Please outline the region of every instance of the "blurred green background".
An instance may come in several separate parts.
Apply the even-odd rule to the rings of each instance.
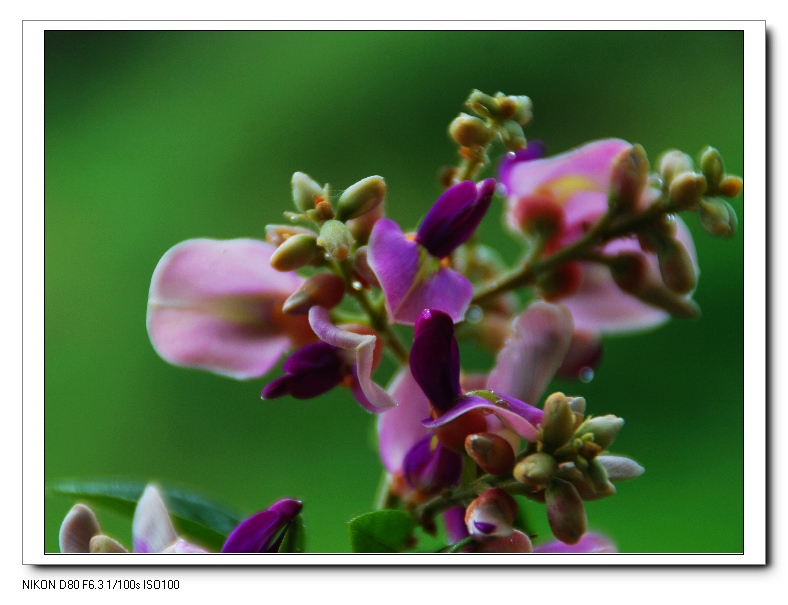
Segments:
[[[643,144],[652,159],[673,146],[694,155],[707,143],[721,150],[730,173],[742,174],[743,122],[743,36],[741,32],[211,32],[47,31],[45,39],[46,150],[45,275],[46,479],[123,477],[186,485],[249,514],[286,495],[304,499],[309,551],[348,551],[346,521],[369,510],[381,471],[373,441],[373,419],[342,389],[311,401],[258,399],[265,380],[239,382],[168,365],[153,352],[145,330],[146,299],[152,270],[166,249],[189,237],[264,237],[264,226],[290,208],[290,177],[297,169],[341,189],[368,175],[381,174],[388,184],[388,215],[413,227],[439,193],[437,170],[457,159],[445,130],[472,88],[531,96],[535,118],[525,134],[547,141],[549,154],[612,135]],[[737,200],[741,231],[731,242],[713,239],[702,230],[696,215],[686,219],[696,239],[702,273],[695,297],[704,312],[699,321],[673,321],[655,331],[633,337],[607,339],[604,360],[591,384],[556,383],[555,387],[587,397],[591,414],[616,413],[627,420],[614,450],[631,455],[647,469],[644,477],[620,485],[616,497],[588,505],[590,525],[611,535],[623,552],[737,552],[743,550],[743,273],[742,204]],[[521,245],[502,231],[499,208],[494,206],[482,224],[482,238],[499,246],[507,261],[515,261]],[[46,498],[46,551],[57,551],[58,525],[73,502],[61,497]],[[108,533],[129,544],[129,522],[105,513],[99,515]],[[467,367],[489,368],[490,357],[464,350]],[[543,510],[534,504],[529,515],[544,537],[549,534]]]

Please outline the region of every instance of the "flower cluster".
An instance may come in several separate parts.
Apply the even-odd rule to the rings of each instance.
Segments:
[[[336,195],[302,171],[292,175],[292,210],[284,213],[285,223],[266,226],[266,241],[194,239],[178,244],[164,255],[152,276],[146,325],[155,350],[168,362],[241,379],[262,378],[286,355],[280,374],[262,387],[261,398],[313,399],[337,387],[346,387],[363,409],[377,415],[378,446],[386,481],[378,506],[381,514],[397,511],[429,534],[444,533],[450,552],[616,552],[611,540],[589,530],[584,502],[613,496],[616,482],[638,477],[644,470],[635,461],[608,451],[625,422],[615,415],[588,416],[583,396],[545,392],[554,376],[587,380],[599,363],[605,334],[634,332],[699,314],[692,296],[698,281],[698,260],[691,235],[678,213],[697,212],[704,228],[714,236],[732,237],[737,218],[728,200],[741,192],[741,178],[726,174],[721,155],[711,147],[702,152],[697,170],[690,156],[674,149],[663,154],[652,172],[644,148],[619,139],[599,140],[548,158],[545,143],[527,141],[523,130],[533,115],[529,97],[473,92],[466,102],[467,109],[450,124],[449,135],[459,146],[459,164],[440,174],[445,189],[428,208],[415,231],[408,232],[386,214],[387,185],[381,176],[366,177]],[[222,552],[276,552],[302,503],[284,499],[240,524],[228,537]],[[200,550],[176,536],[158,491],[149,486],[138,504],[133,523],[135,552],[195,552]],[[92,511],[77,504],[62,526],[61,549],[67,552],[118,552],[125,549],[101,533]],[[508,267],[493,249],[478,241],[477,229],[497,197],[503,199],[505,225],[525,247],[524,255]],[[495,364],[486,375],[463,373],[458,343],[465,338],[495,352]],[[555,540],[534,544],[519,512],[525,506],[543,506]],[[495,178],[479,178],[497,144],[505,148]],[[387,386],[381,384],[378,366],[385,353],[399,366]],[[529,298],[522,307],[517,294]]]

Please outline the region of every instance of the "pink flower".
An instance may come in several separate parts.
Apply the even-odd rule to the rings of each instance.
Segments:
[[[512,229],[520,231],[524,220],[536,213],[547,214],[560,227],[547,248],[548,254],[579,239],[607,210],[612,166],[618,155],[632,147],[630,143],[617,139],[604,139],[550,158],[515,160],[506,164],[500,178],[507,190],[507,222]],[[577,281],[573,291],[560,301],[571,311],[576,329],[594,332],[611,333],[650,328],[665,322],[670,317],[667,312],[622,291],[613,280],[609,269],[602,265],[585,262],[565,265],[567,277]],[[624,237],[607,242],[600,251],[609,256],[626,252],[642,254],[646,260],[646,280],[662,285],[656,254],[650,251],[643,251],[637,238]],[[676,238],[686,249],[697,273],[696,255],[691,235],[682,221],[677,218]],[[655,199],[657,192],[647,187],[641,197],[638,210],[642,210]]]
[[[238,379],[247,379],[262,376],[272,368],[286,349],[316,340],[305,317],[287,315],[281,312],[283,302],[304,281],[294,273],[282,273],[271,268],[269,260],[276,247],[267,243],[250,239],[221,240],[194,239],[179,243],[168,251],[159,262],[153,274],[148,303],[147,326],[152,345],[163,359],[176,365],[201,369]]]

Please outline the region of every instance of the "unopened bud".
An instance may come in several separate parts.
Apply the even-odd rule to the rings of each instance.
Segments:
[[[498,103],[498,115],[499,119],[511,119],[524,126],[530,122],[533,116],[532,109],[532,102],[530,98],[526,96],[504,96],[499,92],[497,97]]]
[[[513,120],[506,120],[497,127],[502,141],[507,150],[512,151],[516,151],[526,147],[527,141],[521,125],[517,122]]]
[[[467,99],[466,105],[476,113],[483,117],[495,117],[498,113],[498,100],[493,97],[478,90],[474,90]]]
[[[588,483],[595,493],[605,496],[613,495],[616,491],[615,487],[611,484],[608,477],[608,473],[604,465],[598,459],[593,459],[588,462],[588,465],[583,474],[587,479]]]
[[[345,293],[345,282],[338,276],[331,273],[319,273],[307,279],[284,303],[282,309],[284,313],[295,315],[306,314],[312,306],[319,306],[330,310],[341,302]]]
[[[553,269],[542,274],[538,279],[537,285],[539,293],[547,302],[555,302],[564,298],[568,297],[577,292],[580,287],[583,275],[582,268],[579,263],[574,261],[564,263]]]
[[[720,198],[704,198],[699,202],[698,207],[700,217],[703,227],[712,235],[722,237],[732,237],[735,235],[738,223],[737,215],[733,208],[727,201]]]
[[[575,417],[567,397],[563,393],[557,392],[549,396],[545,402],[544,413],[540,429],[541,437],[541,447],[539,451],[551,453],[566,443],[571,437],[574,431]]]
[[[593,435],[594,442],[603,449],[607,449],[615,439],[624,423],[622,418],[611,415],[606,415],[589,418],[582,423],[575,432],[576,436],[581,437],[587,433]]]
[[[743,186],[743,179],[737,176],[729,175],[730,176],[725,176],[719,185],[718,191],[720,195],[729,198],[735,198],[741,193]]]
[[[532,544],[528,536],[518,530],[514,530],[510,536],[503,538],[499,538],[488,541],[480,542],[476,542],[470,552],[483,553],[529,553],[533,552]]]
[[[634,145],[620,153],[613,161],[609,197],[609,204],[612,209],[619,211],[631,211],[635,210],[648,179],[649,164],[645,151],[641,145]]]
[[[583,503],[577,490],[573,485],[560,479],[554,479],[548,486],[545,493],[548,519],[552,532],[557,539],[567,544],[576,544],[587,530],[587,519]]]
[[[333,219],[335,215],[332,207],[330,202],[324,200],[317,203],[314,210],[314,216],[317,221],[322,222]]]
[[[517,503],[509,493],[500,488],[492,488],[485,491],[470,504],[466,510],[465,521],[469,534],[477,540],[486,540],[510,536],[514,530],[512,525],[517,515]]]
[[[523,232],[527,235],[547,242],[562,232],[566,221],[566,216],[563,206],[548,192],[521,197],[513,207],[513,217]]]
[[[370,176],[352,185],[342,193],[338,201],[336,216],[339,221],[345,221],[362,216],[383,202],[386,194],[386,186],[383,178],[379,176]]]
[[[310,263],[319,255],[320,251],[317,243],[317,239],[314,234],[305,234],[301,233],[292,236],[287,239],[275,250],[270,259],[270,264],[275,270],[284,272],[296,270]]]
[[[700,166],[704,176],[705,176],[710,190],[716,191],[722,180],[725,175],[725,169],[723,160],[718,150],[712,147],[707,147],[701,155]]]
[[[558,464],[554,457],[545,453],[536,453],[528,456],[516,464],[513,470],[513,476],[517,481],[528,485],[537,486],[544,486],[551,482],[558,469]]]
[[[324,189],[308,175],[300,172],[294,173],[291,181],[293,200],[296,208],[302,212],[306,212],[315,208],[316,204],[324,199]]]
[[[353,238],[348,229],[344,224],[337,220],[329,220],[323,224],[317,242],[318,245],[323,247],[330,256],[336,260],[343,261],[349,257],[350,253],[350,249],[354,242]]]
[[[494,132],[482,119],[462,113],[452,121],[449,127],[449,133],[453,140],[463,147],[483,147],[489,144],[493,137]]]
[[[507,440],[493,433],[481,433],[467,436],[464,443],[466,452],[484,472],[496,475],[507,473],[511,470],[514,464],[514,451]]]
[[[635,294],[642,289],[647,279],[648,271],[648,262],[644,255],[636,252],[625,252],[615,256],[611,259],[610,266],[611,275],[617,286],[623,291],[630,294]]]
[[[677,294],[662,285],[650,283],[645,285],[635,293],[636,297],[643,302],[661,309],[667,312],[674,317],[687,319],[692,318],[697,318],[700,314],[700,310],[697,304],[689,298]]]
[[[451,421],[435,429],[435,434],[442,445],[456,452],[462,452],[465,446],[465,442],[468,436],[472,434],[478,434],[487,432],[488,426],[487,420],[482,410],[472,410],[459,416]]]
[[[688,252],[682,243],[674,239],[666,239],[660,248],[658,253],[659,269],[664,283],[669,289],[678,294],[687,294],[693,290],[697,283],[697,277],[695,267]]]
[[[127,549],[115,540],[106,535],[100,534],[91,538],[89,546],[91,554],[115,554],[128,553]]]
[[[644,473],[644,468],[636,462],[623,456],[602,455],[597,457],[598,461],[603,464],[608,474],[609,481],[619,481],[631,479],[639,476]]]
[[[692,172],[694,166],[692,158],[688,155],[676,149],[665,152],[658,161],[658,170],[663,180],[664,184],[669,186],[675,176],[685,172]]]
[[[671,205],[678,210],[694,209],[707,189],[707,182],[705,177],[701,174],[693,172],[685,172],[677,175],[672,181],[669,188],[669,197]]]
[[[266,237],[266,241],[278,247],[286,240],[295,235],[303,234],[308,235],[315,235],[315,233],[309,229],[302,227],[287,225],[282,225],[270,224],[265,226]]]

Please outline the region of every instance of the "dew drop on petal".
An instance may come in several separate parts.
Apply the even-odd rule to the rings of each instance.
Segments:
[[[504,184],[500,182],[496,184],[495,191],[496,195],[500,196],[501,197],[506,197],[508,191],[505,185]]]
[[[594,370],[588,367],[584,367],[579,371],[578,376],[579,380],[584,383],[590,383],[594,377]]]
[[[481,320],[483,316],[483,312],[481,308],[477,305],[471,305],[467,310],[465,319],[470,323],[477,323]]]
[[[352,288],[355,290],[359,291],[361,290],[363,286],[362,285],[359,281],[353,281],[351,284]]]
[[[510,151],[506,154],[506,158],[509,159],[515,159],[516,155],[515,152],[511,151]]]
[[[324,259],[328,261],[330,261],[332,257],[331,256],[327,251],[324,255]]]

